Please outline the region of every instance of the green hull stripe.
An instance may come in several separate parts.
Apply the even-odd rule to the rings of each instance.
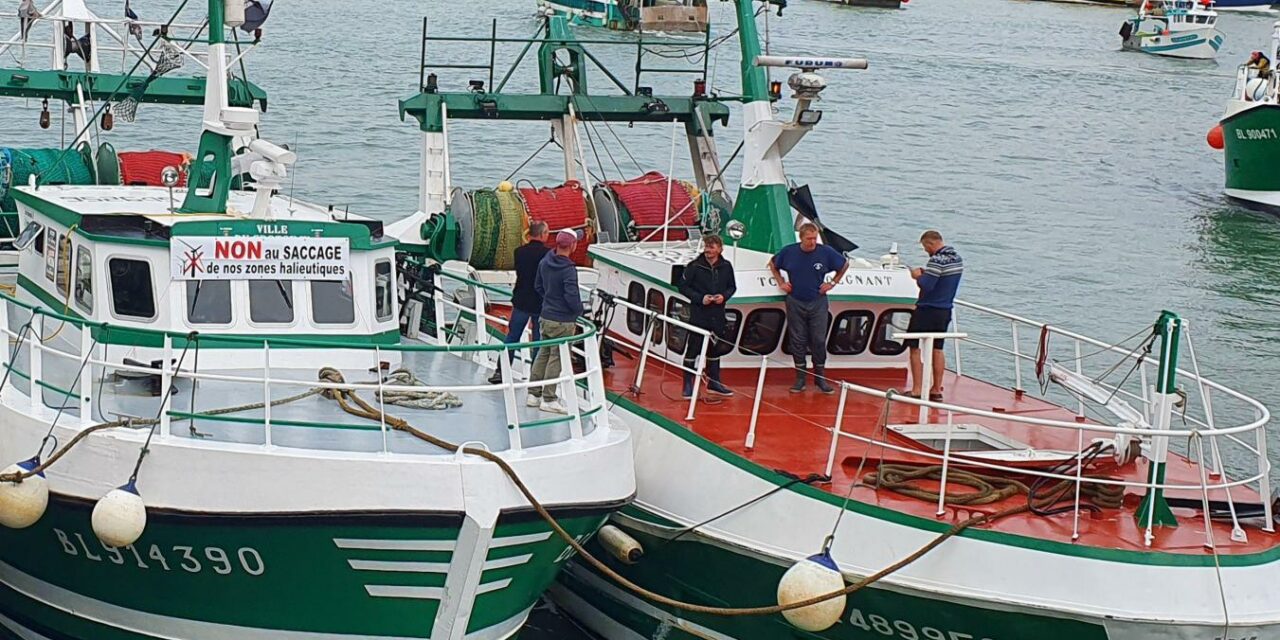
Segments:
[[[1029,537],[997,531],[971,528],[961,533],[961,537],[1050,553],[1130,564],[1165,566],[1214,567],[1216,562],[1212,555],[1177,554],[1097,548]],[[623,394],[609,393],[611,401],[728,464],[778,486],[790,483],[792,479],[749,461],[701,437],[687,427],[661,414],[641,406]],[[851,500],[846,509],[857,513],[889,522],[941,534],[951,528],[949,524]],[[1256,566],[1280,561],[1280,546],[1263,552],[1251,554],[1225,554],[1217,557],[1222,566],[1233,567]],[[844,498],[801,483],[787,490],[838,507],[845,505]]]
[[[102,545],[92,532],[90,503],[53,496],[48,510],[38,523],[24,530],[0,529],[0,612],[55,639],[106,640],[141,638],[116,626],[180,637],[224,637],[229,624],[253,639],[260,630],[361,636],[421,638],[429,637],[448,571],[422,571],[420,567],[449,565],[463,514],[366,514],[300,513],[260,516],[245,514],[180,515],[150,509],[147,530],[137,544],[116,550]],[[567,547],[538,517],[502,513],[480,582],[491,589],[477,597],[467,631],[483,631],[514,619],[530,608],[559,572]],[[617,504],[580,509],[552,510],[571,535],[585,540]],[[162,629],[171,624],[182,630],[170,633]],[[34,604],[31,597],[54,605]]]

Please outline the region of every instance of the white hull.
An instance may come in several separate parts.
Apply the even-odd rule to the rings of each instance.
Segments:
[[[1131,560],[1102,559],[1074,546],[1011,536],[1008,544],[964,536],[947,541],[943,546],[876,585],[880,589],[997,612],[1009,612],[1087,622],[1105,627],[1111,640],[1200,639],[1221,637],[1224,597],[1231,620],[1231,637],[1280,638],[1280,613],[1271,594],[1280,575],[1280,560],[1245,566],[1222,566],[1220,583],[1212,562],[1183,567],[1145,563],[1136,552]],[[778,486],[760,476],[768,473],[712,445],[698,446],[695,436],[681,437],[629,410],[625,415],[633,428],[637,460],[637,507],[683,527],[708,520],[756,498]],[[700,528],[699,541],[751,559],[784,567],[819,551],[842,507],[789,489]],[[876,517],[865,510],[846,511],[830,551],[849,582],[877,571],[918,550],[939,534],[893,518]],[[680,530],[615,513],[617,522],[660,536]],[[610,586],[608,596],[636,609],[631,597]],[[689,478],[714,491],[689,491]],[[567,605],[580,610],[584,603],[571,600]]]
[[[1245,202],[1251,205],[1256,205],[1271,211],[1280,212],[1280,192],[1274,191],[1258,191],[1227,188],[1226,194],[1233,199]]]
[[[1168,57],[1187,59],[1214,59],[1224,38],[1223,33],[1215,28],[1206,28],[1174,32],[1169,35],[1138,37],[1132,36],[1123,42],[1124,49]]]

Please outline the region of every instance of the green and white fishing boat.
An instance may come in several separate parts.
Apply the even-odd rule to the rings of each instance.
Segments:
[[[1127,340],[1106,341],[968,301],[957,302],[955,327],[946,332],[906,333],[918,291],[895,245],[881,258],[850,257],[851,268],[831,290],[825,376],[838,393],[789,392],[797,375],[785,329],[784,295],[765,264],[773,253],[796,240],[796,222],[822,220],[783,160],[824,119],[819,100],[831,71],[866,68],[866,60],[762,55],[753,0],[733,0],[741,58],[741,98],[722,99],[697,75],[686,92],[651,78],[640,48],[635,80],[595,67],[612,58],[574,39],[561,16],[523,47],[537,57],[538,91],[524,92],[441,75],[449,64],[424,63],[422,92],[400,104],[423,130],[422,212],[388,227],[420,261],[433,257],[493,283],[507,277],[490,247],[530,220],[557,217],[594,238],[581,270],[595,282],[594,317],[608,345],[604,388],[635,436],[637,500],[613,517],[551,589],[554,602],[605,638],[1000,640],[1039,638],[1130,640],[1271,638],[1280,634],[1280,552],[1268,459],[1266,406],[1200,372],[1189,322],[1172,312],[1157,312]],[[497,188],[463,189],[451,171],[450,154],[485,152],[469,139],[477,124],[453,128],[456,120],[549,122],[567,182],[545,188],[499,183],[503,175],[474,178]],[[722,342],[703,341],[692,368],[684,360],[689,335],[708,332],[684,322],[690,303],[679,287],[682,269],[701,253],[700,234],[722,232],[737,281]],[[607,161],[611,126],[659,124],[658,144],[689,145],[691,184],[658,174],[629,175]],[[926,354],[939,339],[951,350],[940,399],[909,397],[907,339],[919,339]],[[735,113],[743,118],[738,188],[729,190],[712,131]],[[707,399],[699,382],[687,399],[677,395],[683,373],[703,374],[709,355],[717,356],[733,396]],[[769,67],[790,69],[791,107],[765,73]],[[849,249],[851,244],[826,228],[823,241]],[[454,35],[455,60],[475,60]],[[488,37],[470,42],[475,51],[491,51]],[[491,314],[504,315],[503,300],[493,300]],[[927,366],[920,388],[932,388]]]
[[[1249,206],[1280,213],[1280,93],[1275,72],[1271,72],[1260,76],[1258,70],[1243,63],[1238,69],[1236,85],[1216,131],[1210,133],[1210,142],[1224,151],[1224,165],[1227,196]],[[1273,62],[1280,51],[1280,21],[1274,26],[1271,44],[1267,53]]]
[[[242,69],[228,31],[245,23],[244,2],[209,0],[206,42],[191,56],[207,69],[198,152],[188,168],[165,167],[162,186],[44,184],[37,175],[12,189],[21,225],[15,294],[0,297],[0,329],[7,337],[0,359],[0,458],[13,463],[0,477],[0,636],[48,640],[127,638],[364,638],[499,639],[512,637],[572,552],[565,539],[585,539],[635,494],[631,439],[606,408],[594,326],[569,339],[502,346],[474,329],[483,320],[487,288],[435,269],[404,263],[379,221],[280,194],[296,154],[258,137],[259,111],[231,102],[232,71]],[[567,416],[524,407],[528,358],[508,359],[536,348],[560,350],[566,361],[581,354],[580,366],[548,382],[561,385]],[[5,73],[0,83],[45,82],[46,75]],[[154,93],[166,83],[144,76],[127,81]],[[496,365],[504,372],[502,385],[485,382]],[[67,74],[67,83],[99,81],[95,76]]]
[[[538,0],[538,9],[543,14],[566,16],[572,24],[606,28],[618,31],[663,32],[668,33],[707,32],[709,28],[709,11],[707,0]]]

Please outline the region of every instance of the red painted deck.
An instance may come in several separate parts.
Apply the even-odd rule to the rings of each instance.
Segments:
[[[681,372],[657,360],[649,361],[639,398],[629,392],[639,360],[617,353],[614,367],[606,370],[605,379],[609,392],[622,393],[642,406],[690,428],[705,439],[766,468],[785,471],[798,476],[824,473],[840,394],[824,395],[811,385],[802,395],[788,392],[795,376],[790,369],[772,371],[767,375],[754,449],[745,448],[759,369],[724,371],[725,383],[738,393],[730,399],[708,398],[703,387],[694,421],[685,421],[689,401],[681,399]],[[1102,548],[1206,555],[1204,521],[1199,509],[1173,509],[1180,523],[1176,529],[1158,528],[1152,548],[1144,546],[1144,528],[1136,523],[1134,514],[1144,489],[1127,488],[1123,507],[1081,517],[1079,544]],[[944,385],[946,402],[975,408],[1033,415],[1048,419],[1074,421],[1075,412],[1026,395],[1019,397],[1013,391],[948,371]],[[867,457],[864,474],[875,470],[878,461],[912,462],[910,455],[841,437],[831,483],[814,485],[842,498],[851,489],[861,459]],[[1073,431],[957,415],[955,422],[978,423],[1040,449],[1078,451],[1077,433]],[[1072,542],[1073,515],[1069,513],[1050,517],[1022,514],[1003,518],[988,528],[1041,539]],[[885,400],[850,392],[846,407],[843,431],[882,440],[883,434],[875,434]],[[1232,542],[1230,523],[1214,522],[1214,535],[1220,554],[1254,554],[1280,545],[1280,536],[1245,524],[1248,543]],[[927,518],[935,518],[936,503],[862,486],[854,489],[851,499]],[[830,371],[829,375],[877,389],[907,389],[905,371]],[[1135,482],[1147,480],[1145,457],[1118,468],[1107,454],[1108,467],[1092,470],[1098,475]],[[981,512],[991,512],[1026,503],[1025,494],[989,506],[949,508],[940,521],[955,523]],[[1191,462],[1170,454],[1168,483],[1198,485],[1201,472]],[[894,402],[888,424],[917,423],[918,406]],[[1259,502],[1258,494],[1244,487],[1231,490],[1237,504]],[[1200,491],[1176,494],[1200,500]],[[1084,434],[1086,447],[1092,438],[1108,434]],[[931,422],[945,422],[945,416],[931,415]],[[992,470],[973,469],[981,473],[1000,474]],[[923,457],[913,462],[935,463]],[[1223,491],[1209,497],[1225,498]]]

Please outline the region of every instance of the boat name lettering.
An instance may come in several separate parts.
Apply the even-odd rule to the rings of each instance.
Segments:
[[[261,224],[256,226],[258,234],[265,235],[289,235],[289,230],[287,225],[279,224]]]
[[[923,626],[918,629],[908,621],[887,618],[878,614],[864,615],[860,609],[853,608],[848,620],[849,624],[867,632],[874,632],[887,637],[896,637],[902,640],[992,640],[992,639],[961,632],[943,630],[929,626]]]
[[[243,547],[233,553],[218,547],[198,547],[175,545],[166,551],[154,543],[144,550],[136,545],[119,548],[107,545],[92,535],[73,533],[54,528],[53,532],[64,554],[73,557],[80,557],[93,562],[106,562],[122,566],[127,565],[144,570],[159,570],[167,572],[179,570],[194,574],[212,572],[218,575],[228,575],[240,573],[255,577],[263,575],[266,568],[261,553],[252,547]]]
[[[839,284],[842,285],[850,285],[876,287],[888,287],[892,285],[893,279],[891,275],[879,275],[847,273]],[[775,278],[771,276],[758,276],[757,281],[760,287],[777,287],[777,282]],[[830,282],[833,281],[829,276],[825,281]]]
[[[283,277],[298,280],[346,280],[349,276],[349,240],[344,238],[297,237],[271,235],[263,237],[174,237],[171,276],[176,280],[229,280],[276,279]],[[279,230],[280,225],[262,225],[270,231]]]
[[[783,66],[807,69],[826,68],[841,68],[845,66],[843,60],[825,59],[795,58],[786,58],[783,62]]]
[[[1237,128],[1235,131],[1237,139],[1244,140],[1269,140],[1278,138],[1276,130],[1272,128],[1258,129],[1249,129]]]

